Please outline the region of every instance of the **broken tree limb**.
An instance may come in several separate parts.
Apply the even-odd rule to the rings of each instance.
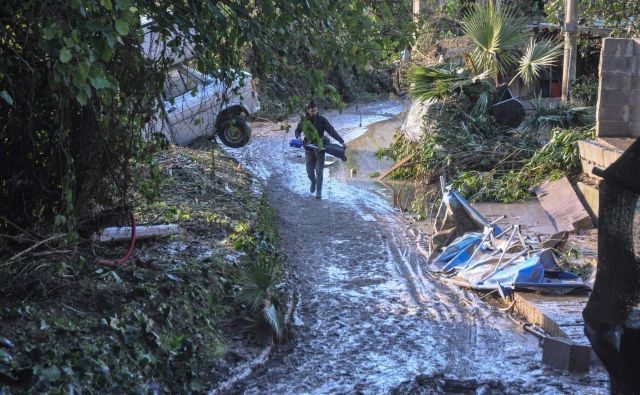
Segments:
[[[386,177],[392,172],[403,165],[411,159],[416,154],[414,153],[409,155],[397,162],[392,166],[384,171],[378,176],[377,180],[380,181]]]
[[[139,240],[157,237],[176,235],[181,233],[182,231],[179,225],[173,224],[167,225],[141,226],[136,226],[136,239]],[[131,236],[131,227],[111,227],[103,229],[99,234],[92,235],[91,239],[95,241],[104,242],[113,242],[130,240]]]
[[[40,246],[54,240],[59,239],[67,235],[62,233],[60,234],[55,234],[47,238],[36,243],[30,247],[18,253],[9,259],[4,263],[0,266],[4,266],[8,265],[22,256],[34,250]]]

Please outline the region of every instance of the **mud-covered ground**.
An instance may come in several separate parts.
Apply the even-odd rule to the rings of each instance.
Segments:
[[[293,320],[293,343],[274,352],[268,360],[234,388],[234,392],[251,394],[268,393],[430,393],[454,392],[509,393],[607,393],[607,379],[600,369],[589,375],[570,375],[542,366],[538,339],[526,332],[505,313],[485,302],[477,294],[442,283],[424,270],[422,257],[416,252],[416,233],[410,222],[392,208],[378,186],[361,178],[356,183],[345,176],[331,177],[330,167],[326,170],[322,201],[309,194],[302,149],[289,148],[288,141],[292,136],[279,130],[279,124],[253,123],[254,137],[249,145],[235,154],[266,181],[268,200],[275,211],[297,300]],[[402,111],[401,103],[390,101],[350,108],[342,113],[325,114],[343,136],[364,151],[360,136],[371,123],[388,120]],[[376,133],[391,133],[396,121],[390,119],[388,130],[375,124]]]

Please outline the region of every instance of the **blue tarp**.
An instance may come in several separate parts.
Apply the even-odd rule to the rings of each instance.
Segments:
[[[485,233],[469,232],[454,240],[439,254],[432,255],[430,263],[433,270],[447,276],[457,284],[471,288],[485,291],[498,290],[504,293],[517,289],[528,289],[553,293],[565,293],[579,289],[588,289],[583,281],[573,274],[562,270],[557,263],[553,249],[536,249],[517,238],[518,242],[497,242],[497,227],[488,224],[481,216],[478,220],[485,224]],[[456,192],[448,194],[447,199],[457,199],[459,204],[453,204],[449,201],[447,205],[467,210],[471,206]],[[479,212],[473,212],[474,217],[480,216]]]

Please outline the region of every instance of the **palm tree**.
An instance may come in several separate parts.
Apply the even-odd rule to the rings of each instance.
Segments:
[[[513,9],[508,7],[497,7],[490,3],[486,5],[476,4],[464,17],[462,22],[464,34],[471,40],[473,47],[466,66],[473,75],[486,72],[490,73],[496,85],[500,85],[502,77],[507,76],[511,67],[516,66],[518,71],[509,84],[517,78],[521,78],[524,83],[528,85],[538,77],[541,69],[553,65],[561,52],[562,44],[547,40],[538,41],[531,39],[525,29],[526,24],[522,18],[518,17]]]

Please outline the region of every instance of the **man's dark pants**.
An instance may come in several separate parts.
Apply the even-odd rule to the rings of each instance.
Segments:
[[[315,150],[305,150],[306,166],[307,174],[312,183],[315,183],[316,189],[316,196],[320,196],[322,187],[324,165],[325,159],[325,151],[320,152]]]

